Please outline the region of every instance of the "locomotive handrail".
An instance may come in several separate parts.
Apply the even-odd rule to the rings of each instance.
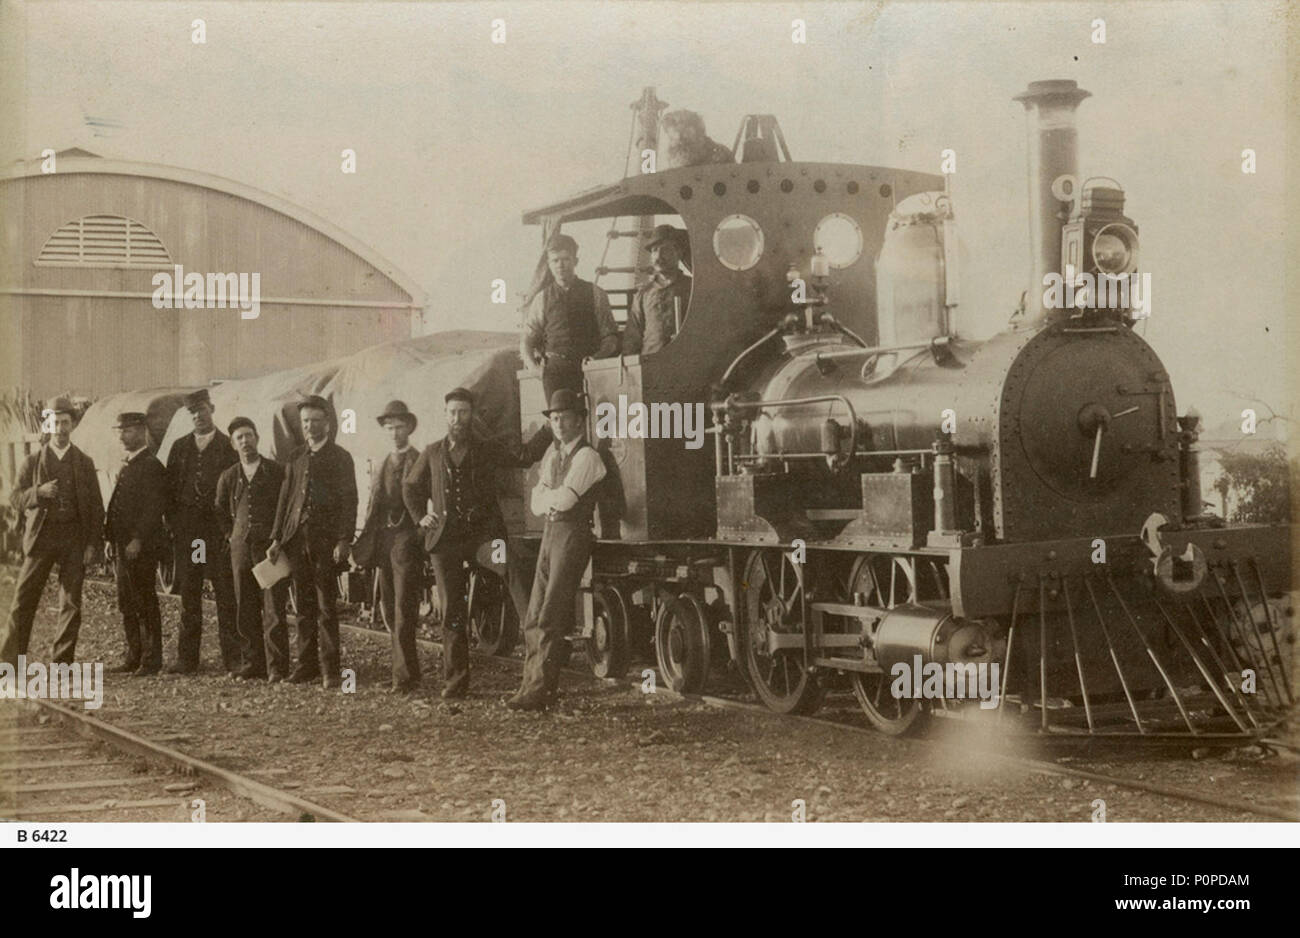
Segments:
[[[848,464],[856,453],[858,422],[855,409],[847,397],[840,395],[820,395],[812,397],[774,400],[770,401],[752,401],[736,402],[733,406],[746,409],[772,407],[777,408],[838,401],[844,404],[850,415],[850,435],[847,456],[840,453],[832,454],[820,453],[816,455],[841,463],[840,468]],[[792,456],[779,456],[775,458],[804,458]]]
[[[777,326],[739,353],[733,360],[724,373],[719,382],[719,386],[725,388],[731,376],[742,360],[770,340],[781,333],[781,327]]]

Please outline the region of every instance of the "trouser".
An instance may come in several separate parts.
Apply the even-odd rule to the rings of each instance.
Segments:
[[[473,561],[482,538],[468,535],[448,538],[445,534],[430,557],[441,601],[444,675],[444,691],[452,693],[467,692],[469,684],[469,663],[468,618],[465,561]]]
[[[308,529],[297,533],[286,547],[297,597],[298,611],[296,669],[306,675],[325,673],[337,681],[340,674],[340,648],[337,607],[338,585],[333,550],[337,540],[327,532],[319,532]]]
[[[114,567],[118,606],[123,618],[123,626],[126,644],[126,666],[161,668],[162,653],[161,617],[155,582],[157,559],[155,554],[146,548],[133,561],[126,558],[126,543],[115,545]]]
[[[583,395],[583,373],[581,361],[573,358],[557,355],[548,355],[544,363],[542,376],[544,392],[548,405],[554,391],[561,388],[567,388],[579,395]]]
[[[376,555],[380,589],[380,600],[391,630],[392,654],[392,681],[394,686],[408,686],[420,682],[420,668],[416,643],[416,632],[419,616],[419,600],[423,577],[423,558],[417,530],[414,525],[382,528],[378,534]]]
[[[57,564],[60,592],[59,631],[54,643],[52,661],[58,663],[71,663],[75,655],[75,647],[81,622],[82,590],[84,575],[84,540],[79,532],[73,536],[47,536],[43,530],[30,554],[25,557],[20,571],[3,638],[0,642],[0,661],[16,664],[17,656],[27,653],[34,619],[45,585],[52,570]]]
[[[568,657],[564,638],[574,625],[578,590],[589,560],[594,540],[589,524],[582,521],[549,521],[544,529],[527,614],[524,622],[525,660],[520,694],[544,692],[552,694],[558,689],[559,672]]]
[[[190,670],[199,667],[203,620],[202,589],[205,578],[212,583],[216,604],[219,645],[223,667],[229,671],[240,668],[240,651],[234,583],[226,541],[215,524],[200,520],[184,519],[178,523],[174,533],[175,576],[182,607],[177,643],[177,664]],[[205,544],[205,563],[194,563],[193,558],[195,550],[193,542],[200,538]]]
[[[239,549],[231,549],[231,565],[237,612],[238,634],[243,665],[273,676],[287,676],[290,669],[290,652],[287,633],[286,614],[289,580],[284,578],[267,590],[262,589],[252,572],[252,556],[264,556],[265,550],[250,553]]]

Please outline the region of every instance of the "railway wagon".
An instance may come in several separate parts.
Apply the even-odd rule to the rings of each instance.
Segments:
[[[1198,417],[1177,411],[1174,389],[1157,353],[1132,327],[1141,313],[1125,288],[1140,271],[1138,225],[1124,214],[1125,192],[1115,180],[1082,180],[1074,112],[1088,94],[1070,81],[1041,81],[1018,96],[1028,118],[1031,285],[1003,331],[984,342],[957,334],[956,211],[938,176],[885,167],[791,161],[768,115],[745,118],[734,160],[640,174],[524,214],[547,238],[568,222],[621,217],[680,216],[688,236],[693,293],[674,339],[655,353],[584,363],[590,438],[613,469],[598,508],[597,543],[582,598],[582,638],[597,674],[621,673],[631,650],[652,640],[662,675],[678,691],[701,691],[720,665],[730,664],[774,711],[811,712],[829,687],[851,687],[871,723],[888,734],[915,731],[931,716],[973,717],[972,694],[906,692],[906,673],[989,674],[993,692],[980,702],[1006,722],[1035,732],[1131,736],[1250,735],[1265,731],[1293,701],[1276,595],[1289,589],[1291,531],[1288,525],[1230,525],[1203,512],[1197,464]],[[708,416],[709,444],[697,449],[634,425],[600,421],[642,407],[662,420],[701,405]],[[540,381],[519,373],[525,433],[542,407]],[[1064,274],[1069,303],[1045,291]],[[1076,292],[1090,281],[1102,303]]]

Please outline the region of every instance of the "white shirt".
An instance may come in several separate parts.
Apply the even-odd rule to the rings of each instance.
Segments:
[[[55,455],[61,461],[70,449],[71,443],[61,448],[52,439],[48,445]]]
[[[531,494],[531,508],[535,515],[547,515],[550,511],[562,512],[571,509],[586,492],[606,475],[604,463],[595,449],[589,446],[574,454],[568,470],[558,489],[549,487],[545,481],[551,477],[553,468],[563,455],[572,454],[584,437],[579,436],[566,445],[558,442],[549,449],[541,465],[541,478]]]
[[[247,480],[250,482],[256,473],[260,465],[261,460],[260,457],[251,463],[245,463],[241,460],[241,468]]]
[[[197,448],[201,453],[205,449],[215,436],[216,431],[215,428],[206,434],[201,435],[195,430],[194,437]]]

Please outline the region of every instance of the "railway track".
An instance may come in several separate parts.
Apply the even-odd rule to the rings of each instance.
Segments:
[[[143,735],[125,728],[120,720],[112,723],[60,704],[41,699],[7,705],[17,709],[16,718],[0,731],[0,818],[65,823],[76,821],[202,821],[291,819],[321,821],[349,821],[353,818],[257,780],[184,753],[167,745],[185,737]]]
[[[1161,784],[1126,776],[999,752],[990,749],[981,753],[994,762],[1023,771],[1111,785],[1190,803],[1206,805],[1276,820],[1300,821],[1300,812],[1288,807],[1223,797],[1186,788]],[[759,704],[724,696],[684,694],[656,685],[656,693],[668,699],[697,703],[716,708],[745,712],[764,718],[830,728],[859,737],[879,739],[880,735],[876,730],[850,722],[847,717],[788,715],[776,713]],[[969,745],[958,747],[946,742],[924,738],[909,738],[906,743],[968,759],[972,751]],[[341,630],[371,639],[387,639],[388,632],[341,622]],[[1261,739],[1261,745],[1290,752],[1300,752],[1300,746],[1287,740]],[[474,657],[522,667],[522,660],[512,656],[485,656],[472,651]],[[428,650],[441,652],[441,643],[420,638],[416,644]],[[566,673],[589,681],[594,679],[587,670],[566,669]],[[639,677],[631,683],[641,684]]]

